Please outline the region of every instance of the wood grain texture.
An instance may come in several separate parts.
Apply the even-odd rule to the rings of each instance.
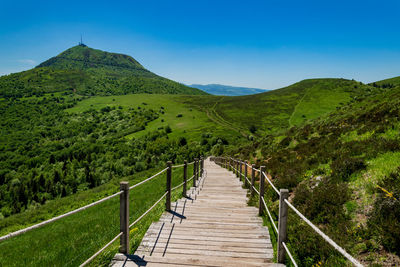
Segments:
[[[116,254],[110,266],[242,266],[284,266],[272,262],[273,250],[269,234],[268,228],[262,225],[262,220],[258,215],[258,208],[247,206],[247,191],[242,188],[243,184],[234,174],[205,159],[204,165],[207,175],[204,181],[203,187],[200,187],[203,181],[199,180],[198,189],[191,188],[188,192],[188,198],[183,198],[171,203],[171,210],[164,213],[158,222],[154,222],[149,228],[134,255]]]

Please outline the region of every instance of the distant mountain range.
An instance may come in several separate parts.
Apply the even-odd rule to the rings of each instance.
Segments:
[[[206,94],[205,92],[165,78],[155,74],[145,68],[133,58],[127,55],[107,52],[91,48],[81,44],[68,49],[56,56],[51,58],[34,68],[29,70],[0,77],[0,97],[18,97],[29,96],[53,92],[59,92],[72,91],[82,95],[118,95],[136,93],[163,94],[180,94],[191,95]]]
[[[263,93],[270,90],[256,88],[240,87],[231,86],[218,84],[209,84],[205,85],[197,84],[193,84],[188,86],[199,89],[204,91],[210,94],[217,95],[233,96],[250,95],[254,94]]]

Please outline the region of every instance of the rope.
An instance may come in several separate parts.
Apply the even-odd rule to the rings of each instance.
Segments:
[[[147,214],[164,198],[167,194],[169,192],[165,192],[159,200],[158,200],[145,212],[131,224],[129,225],[129,229],[130,228],[138,222]]]
[[[182,186],[185,182],[182,182],[182,183],[172,188],[171,191],[172,191]]]
[[[130,187],[129,186],[129,190],[130,190],[150,180],[161,174],[167,170],[169,168],[167,167],[156,174],[136,184]]]
[[[260,195],[260,192],[253,186],[252,185],[253,190],[259,195]]]
[[[251,183],[249,179],[245,176],[245,178],[250,185],[251,185]]]
[[[301,219],[302,219],[316,232],[326,241],[331,245],[345,257],[356,266],[360,267],[364,266],[360,263],[349,254],[342,248],[338,245],[329,237],[325,234],[301,213],[286,199],[284,200],[286,203]]]
[[[16,236],[29,231],[33,229],[38,228],[49,223],[56,221],[60,219],[71,215],[79,212],[86,209],[94,206],[112,198],[119,195],[123,193],[123,191],[119,191],[119,192],[104,198],[92,203],[82,207],[66,213],[58,216],[39,223],[29,227],[10,233],[1,237],[0,238],[0,242],[12,237]]]
[[[299,267],[298,266],[289,250],[286,245],[285,242],[282,242],[282,244],[284,247],[291,261],[295,267]]]
[[[109,246],[124,233],[121,232],[116,236],[108,243],[102,248],[93,255],[83,263],[79,266],[82,267],[86,265],[91,261],[98,255],[102,252]]]
[[[179,168],[184,166],[186,164],[180,164],[182,165],[177,165],[171,167],[173,168]]]
[[[271,224],[272,224],[274,229],[277,234],[278,232],[278,228],[277,228],[270,212],[266,204],[264,197],[262,195],[261,199],[266,210],[268,214],[270,221],[271,219]]]
[[[268,182],[276,192],[279,196],[280,194],[279,190],[273,185],[273,184],[264,172],[262,173]]]
[[[187,164],[188,165],[194,164],[194,163],[194,161]]]
[[[187,183],[193,179],[194,178],[194,174],[190,179],[187,180]]]

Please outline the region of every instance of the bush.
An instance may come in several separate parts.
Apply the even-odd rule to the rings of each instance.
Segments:
[[[172,132],[172,130],[170,126],[168,125],[164,128],[165,130],[165,131],[167,134]]]
[[[340,157],[334,160],[331,165],[332,173],[332,177],[333,177],[339,181],[348,181],[349,177],[355,172],[362,170],[366,168],[366,164],[365,164],[363,159],[357,158],[353,158],[346,156],[342,157]]]
[[[377,195],[371,215],[368,221],[368,227],[373,236],[378,236],[378,240],[387,250],[395,253],[400,256],[400,167],[397,171],[384,178],[382,182],[376,187],[376,191]]]
[[[316,223],[333,224],[335,225],[344,224],[346,223],[342,223],[348,219],[345,213],[344,204],[349,200],[350,196],[347,184],[343,183],[337,183],[333,182],[327,178],[323,178],[319,181],[313,183],[315,184],[308,185],[305,183],[300,184],[295,191],[295,196],[293,201],[295,206],[298,206],[305,216]]]
[[[136,162],[135,167],[135,171],[138,172],[142,171],[146,169],[146,164],[143,162]]]
[[[178,142],[179,144],[179,146],[185,146],[187,143],[187,141],[185,137],[180,137]]]

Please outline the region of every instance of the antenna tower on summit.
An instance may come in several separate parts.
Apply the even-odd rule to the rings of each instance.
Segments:
[[[83,43],[82,38],[82,34],[81,36],[81,40],[80,38],[79,46],[81,46],[85,47],[87,46]]]

